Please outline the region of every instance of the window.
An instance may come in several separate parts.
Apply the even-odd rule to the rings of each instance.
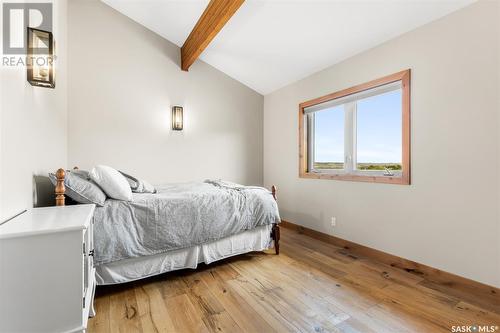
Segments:
[[[299,124],[300,146],[300,177],[307,178],[333,179],[401,184],[410,184],[410,69],[392,75],[300,104]]]

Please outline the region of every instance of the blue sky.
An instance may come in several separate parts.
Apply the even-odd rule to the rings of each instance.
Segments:
[[[401,149],[402,145],[401,138],[401,89],[375,96],[358,101],[357,110],[357,150],[358,162],[365,163],[401,163]],[[344,109],[342,105],[315,113],[315,162],[342,162],[344,154]]]

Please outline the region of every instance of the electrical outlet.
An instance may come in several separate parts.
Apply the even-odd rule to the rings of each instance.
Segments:
[[[332,228],[336,227],[336,218],[337,217],[333,216],[331,218],[331,226]]]

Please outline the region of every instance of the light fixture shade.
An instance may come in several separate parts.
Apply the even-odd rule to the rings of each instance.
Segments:
[[[30,84],[34,86],[50,88],[55,88],[54,57],[54,47],[53,34],[50,32],[28,27],[27,36],[27,79]]]
[[[175,130],[179,130],[177,131],[183,130],[183,108],[180,106],[173,106],[172,109],[172,129]]]

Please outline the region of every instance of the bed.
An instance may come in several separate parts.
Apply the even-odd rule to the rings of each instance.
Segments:
[[[131,202],[107,199],[102,207],[96,207],[94,215],[94,261],[96,268],[96,280],[98,285],[124,283],[175,270],[188,268],[195,269],[199,263],[209,264],[225,258],[250,252],[267,250],[273,248],[279,255],[280,219],[276,199],[276,187],[272,186],[271,191],[261,187],[246,186],[215,180],[208,180],[202,183],[169,184],[157,187],[156,193],[134,193]],[[55,187],[56,205],[65,206],[65,171],[61,169],[56,172],[57,182]]]

